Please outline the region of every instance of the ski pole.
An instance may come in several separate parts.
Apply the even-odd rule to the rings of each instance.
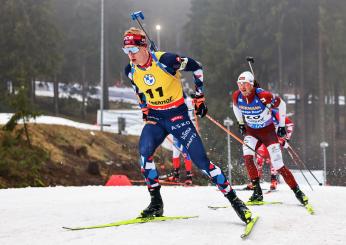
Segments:
[[[154,42],[152,41],[147,33],[144,28],[140,20],[140,19],[144,20],[144,15],[142,11],[136,11],[138,12],[134,12],[130,14],[130,15],[132,19],[132,20],[136,20],[141,29],[143,30],[150,43],[150,49],[154,50],[152,51],[157,51],[157,48]]]
[[[305,169],[306,168],[313,177],[317,182],[320,186],[322,186],[322,182],[321,184],[316,177],[311,171],[305,164],[299,156],[293,149],[291,145],[288,146],[288,151],[291,151],[294,156],[295,154],[295,156],[302,165]]]
[[[255,78],[255,74],[253,68],[251,64],[254,64],[254,57],[248,56],[247,55],[246,59],[248,63],[252,73]]]
[[[174,148],[178,150],[180,152],[184,159],[186,159],[185,153],[183,153],[183,151],[175,145],[172,139],[167,136],[166,139],[172,144]]]
[[[198,116],[197,118],[196,110],[193,110],[195,122],[196,122],[196,129],[199,134],[200,134],[199,129]]]
[[[256,154],[257,154],[261,157],[265,159],[266,159],[265,157],[258,153],[258,152],[248,145],[242,140],[226,128],[217,121],[211,117],[211,116],[207,114],[206,117],[215,124],[222,129],[228,134],[231,136],[243,145],[244,145],[254,152]]]
[[[306,177],[303,172],[301,168],[298,164],[291,152],[288,150],[288,152],[291,158],[295,164],[299,169],[304,178],[312,190],[313,190],[313,189],[311,185]]]

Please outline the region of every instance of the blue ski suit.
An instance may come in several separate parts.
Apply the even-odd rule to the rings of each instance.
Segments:
[[[188,109],[184,101],[180,76],[180,71],[188,71],[193,72],[194,80],[196,88],[196,94],[203,94],[203,71],[201,65],[193,59],[186,57],[181,57],[175,54],[162,52],[151,52],[150,55],[152,60],[150,68],[144,69],[131,63],[126,66],[125,71],[126,75],[131,81],[133,87],[139,99],[139,104],[141,108],[149,108],[146,125],[144,127],[140,137],[139,145],[139,149],[141,160],[141,170],[145,178],[146,183],[149,189],[156,188],[160,186],[158,179],[158,172],[153,161],[153,155],[157,147],[163,142],[167,135],[172,134],[187,150],[194,164],[206,174],[219,189],[222,193],[227,194],[232,190],[228,181],[221,169],[210,161],[207,156],[201,139],[188,115]]]

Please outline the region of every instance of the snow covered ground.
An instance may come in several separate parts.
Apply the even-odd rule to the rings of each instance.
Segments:
[[[284,201],[282,205],[261,206],[251,207],[252,211],[260,215],[260,219],[250,237],[244,241],[239,237],[243,230],[243,224],[236,215],[232,208],[214,210],[208,209],[207,205],[227,205],[227,201],[215,187],[168,187],[164,186],[161,190],[165,205],[165,214],[169,216],[180,215],[199,215],[197,219],[169,221],[81,231],[69,231],[62,229],[62,226],[80,226],[107,223],[135,217],[149,203],[149,197],[145,186],[123,187],[105,187],[101,186],[6,189],[0,190],[0,211],[1,215],[0,230],[0,244],[5,245],[81,244],[85,245],[92,244],[146,245],[159,244],[172,245],[181,244],[198,245],[253,244],[257,245],[284,244],[294,245],[305,244],[326,244],[330,245],[339,244],[345,244],[346,236],[346,187],[315,187],[315,191],[311,191],[306,185],[302,187],[316,211],[316,215],[311,215],[300,205],[286,185],[280,184],[278,192],[265,195],[266,200]],[[238,195],[245,201],[252,193],[248,191],[237,191]],[[268,183],[264,183],[262,187],[268,187]]]
[[[132,88],[128,87],[121,88],[121,87],[112,86],[108,88],[109,98],[110,101],[115,101],[129,103],[134,104],[138,104],[137,98]],[[70,97],[75,99],[79,101],[83,101],[82,100],[81,92],[82,94],[82,88],[80,84],[69,84],[59,83],[59,98],[66,98]],[[36,96],[53,97],[54,95],[54,90],[53,83],[49,82],[45,82],[35,81],[35,92]],[[93,92],[91,95],[90,90],[87,94],[87,97],[94,99],[99,99],[101,90],[100,86],[96,86],[91,89]]]
[[[77,122],[67,119],[59,117],[50,116],[46,116],[42,115],[43,116],[40,116],[35,119],[31,119],[29,123],[45,124],[56,125],[63,125],[77,128],[85,130],[100,130],[100,126],[82,123]],[[0,113],[0,125],[2,124],[6,124],[10,119],[13,115],[12,113]],[[19,123],[23,123],[20,120]],[[105,132],[107,128],[105,126]]]
[[[4,189],[0,189],[0,245],[31,245],[80,244],[84,245],[93,244],[145,245],[160,244],[170,245],[183,244],[195,245],[242,244],[267,245],[275,244],[282,245],[298,245],[302,244],[323,245],[346,244],[346,187],[313,186],[314,192],[307,186],[303,186],[304,179],[296,178],[309,198],[316,211],[316,215],[310,215],[298,202],[289,188],[283,184],[279,184],[279,191],[264,196],[267,201],[281,201],[285,204],[278,205],[251,207],[252,211],[260,215],[260,219],[250,237],[244,241],[239,237],[244,227],[232,208],[213,210],[208,209],[207,205],[228,205],[227,201],[215,187],[162,187],[162,194],[165,205],[165,215],[169,216],[184,215],[199,215],[197,219],[170,221],[82,231],[65,231],[61,226],[81,226],[102,224],[135,217],[149,204],[149,196],[145,187],[105,187],[101,186]],[[36,119],[36,123],[60,124],[67,125],[87,130],[98,130],[100,126],[83,124],[60,118],[43,116]],[[251,193],[247,191],[237,191],[242,200],[247,200]],[[0,114],[0,124],[5,124],[11,115],[5,114]],[[321,180],[322,174],[315,172],[317,178]],[[314,179],[309,179],[310,183],[315,184]],[[268,189],[268,184],[264,183],[263,187]]]

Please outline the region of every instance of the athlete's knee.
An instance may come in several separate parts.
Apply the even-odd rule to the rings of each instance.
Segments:
[[[267,147],[268,151],[269,152],[272,164],[272,167],[276,170],[280,169],[281,168],[284,166],[281,149],[279,144],[277,143],[273,144],[272,144]]]
[[[246,136],[244,139],[244,143],[242,147],[243,147],[243,154],[244,156],[248,155],[255,156],[255,153],[253,149],[255,148],[257,141],[256,139],[251,136]]]
[[[255,152],[251,149],[248,147],[244,145],[243,146],[243,154],[244,156],[247,155],[255,156]]]
[[[140,141],[139,145],[139,149],[140,155],[147,157],[152,156],[156,148],[156,144],[155,146],[154,142],[150,141]]]
[[[245,163],[250,163],[254,162],[254,156],[252,155],[247,155],[249,154],[243,156]]]

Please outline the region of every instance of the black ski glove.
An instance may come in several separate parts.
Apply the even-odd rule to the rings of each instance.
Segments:
[[[194,106],[195,104],[196,115],[200,116],[201,118],[205,116],[207,114],[208,110],[207,105],[206,107],[204,95],[194,96],[193,100]]]
[[[286,134],[286,130],[285,127],[278,127],[277,134],[278,136],[283,138]]]
[[[238,123],[239,131],[241,134],[241,135],[245,136],[246,132],[246,129],[244,124],[242,124]]]

